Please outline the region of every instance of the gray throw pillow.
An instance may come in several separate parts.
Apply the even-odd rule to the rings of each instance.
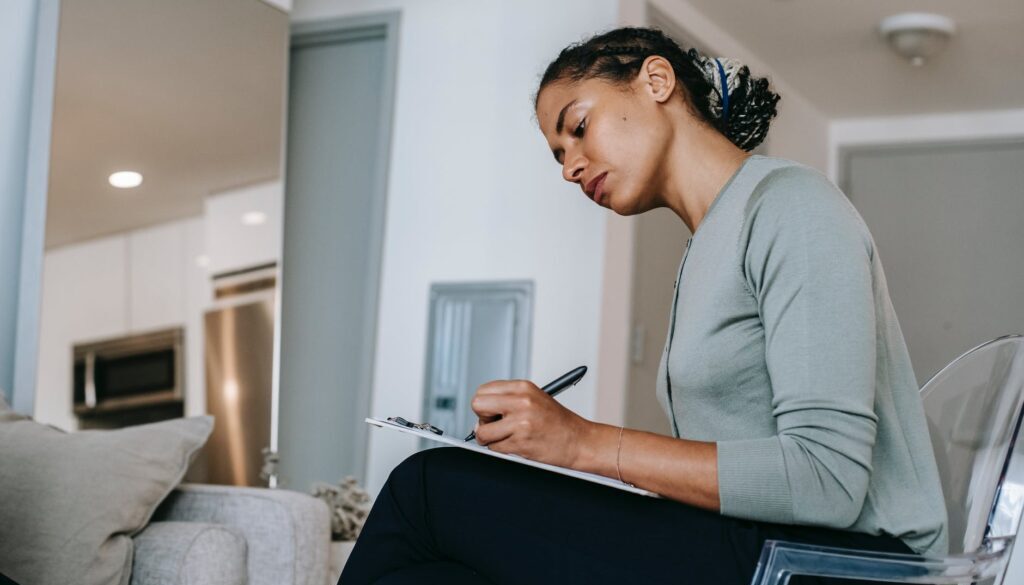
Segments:
[[[179,484],[189,465],[212,431],[213,419],[208,416],[179,419],[109,431],[93,430],[68,433],[7,410],[0,399],[0,572],[22,585],[52,584],[119,585],[129,584],[133,554],[132,536],[142,530],[161,501]]]

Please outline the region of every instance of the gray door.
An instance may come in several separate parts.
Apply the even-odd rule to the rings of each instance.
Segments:
[[[863,216],[873,234],[885,271],[892,300],[910,352],[919,384],[956,357],[979,343],[1009,333],[1024,333],[1024,313],[1021,309],[1024,296],[1024,231],[1020,228],[1024,212],[1024,143],[1003,143],[861,148],[844,153],[843,189]]]
[[[391,95],[393,22],[344,21],[298,25],[293,30],[291,56],[284,227],[278,431],[279,477],[282,486],[306,492],[314,481],[336,482],[347,474],[365,482],[366,418],[369,409],[383,207],[388,128],[391,111]]]

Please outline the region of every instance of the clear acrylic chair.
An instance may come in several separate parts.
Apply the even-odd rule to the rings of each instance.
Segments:
[[[752,585],[787,585],[791,576],[802,575],[901,583],[934,584],[938,585],[972,583],[1001,585],[1024,507],[1024,437],[1021,432],[1024,398],[1024,337],[1013,335],[989,341],[963,354],[930,379],[921,390],[922,397],[949,516],[950,557],[925,557],[798,544],[772,540],[765,542]]]

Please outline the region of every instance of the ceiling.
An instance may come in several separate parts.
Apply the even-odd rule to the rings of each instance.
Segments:
[[[62,2],[55,97],[46,244],[49,248],[202,213],[205,195],[279,177],[289,15],[258,0],[78,0]],[[754,53],[829,118],[1024,108],[1024,3],[1019,0],[856,0],[687,0],[694,7]],[[959,30],[945,52],[922,68],[912,67],[889,50],[877,32],[878,22],[887,15],[907,11],[933,11],[954,18]],[[105,178],[113,171],[127,169],[142,171],[146,179],[138,189],[122,190],[110,187]]]
[[[230,188],[276,178],[280,175],[289,15],[258,0],[79,0],[61,2],[47,217],[46,247],[50,248],[202,213],[204,196]],[[124,191],[110,186],[106,178],[116,170],[137,170],[144,175],[143,185]]]
[[[774,72],[831,118],[893,115],[1019,108],[1024,107],[1024,5],[1021,0],[855,0],[688,0],[689,4],[710,19],[773,68]],[[933,12],[953,18],[959,28],[944,52],[922,67],[913,67],[890,50],[876,30],[883,17],[902,12]],[[678,23],[684,30],[687,23]]]

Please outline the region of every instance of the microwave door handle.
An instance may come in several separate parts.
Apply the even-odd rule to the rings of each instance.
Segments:
[[[95,355],[92,351],[85,355],[85,403],[88,408],[95,408],[97,400],[96,397],[95,374]]]

